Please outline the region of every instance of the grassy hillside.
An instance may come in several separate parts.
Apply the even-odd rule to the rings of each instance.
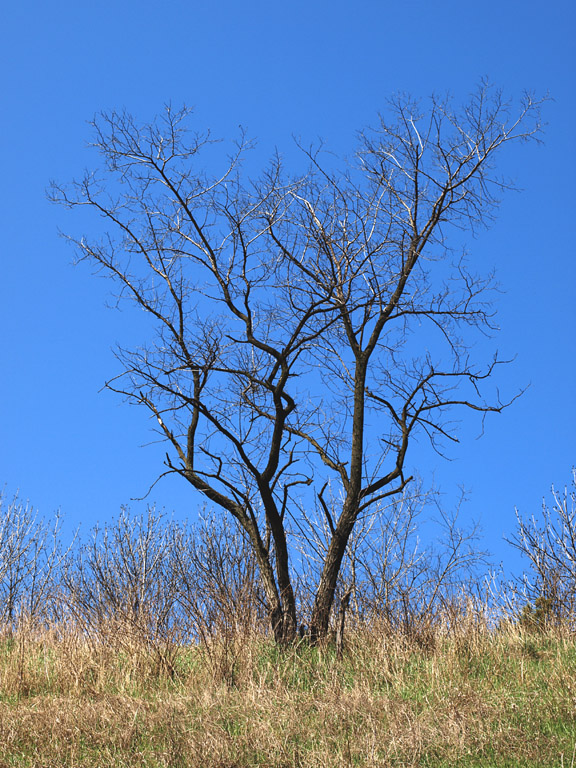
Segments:
[[[102,768],[106,766],[230,768],[266,767],[337,768],[344,766],[487,766],[574,766],[576,741],[576,645],[572,638],[555,633],[530,634],[512,626],[490,632],[480,621],[462,618],[454,630],[439,629],[423,638],[386,635],[376,627],[350,630],[342,659],[337,657],[332,647],[311,648],[304,644],[282,652],[262,636],[236,637],[198,647],[147,648],[135,643],[88,642],[73,630],[33,635],[25,632],[3,640],[0,647],[0,766]]]
[[[30,509],[15,502],[4,512],[0,541],[0,768],[300,768],[395,767],[576,768],[576,494],[566,491],[540,519],[520,520],[516,542],[532,568],[514,583],[482,576],[483,558],[454,524],[442,545],[421,549],[413,509],[400,507],[383,519],[383,529],[370,529],[369,548],[353,547],[332,624],[333,631],[348,622],[346,633],[314,647],[305,639],[283,646],[274,643],[254,559],[245,539],[225,519],[207,518],[199,529],[186,529],[153,512],[134,518],[127,514],[67,550],[59,544],[58,531],[38,524]],[[317,574],[302,574],[299,596],[300,619],[308,621]],[[355,586],[347,615],[344,584]]]

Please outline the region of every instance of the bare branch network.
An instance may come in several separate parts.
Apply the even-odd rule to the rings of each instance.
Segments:
[[[109,234],[99,242],[74,239],[80,256],[116,280],[122,295],[130,298],[153,318],[156,336],[147,346],[117,352],[125,370],[108,387],[149,409],[169,447],[165,465],[238,520],[254,549],[276,639],[283,642],[296,637],[297,619],[290,558],[290,533],[302,519],[301,508],[313,504],[329,523],[330,539],[321,569],[310,625],[313,640],[326,634],[342,561],[358,517],[407,485],[406,456],[411,440],[420,432],[437,445],[455,436],[448,415],[459,407],[486,413],[501,410],[507,403],[483,396],[484,387],[500,361],[496,358],[485,367],[470,358],[470,331],[492,331],[491,275],[477,275],[447,248],[451,229],[471,231],[491,220],[504,184],[494,173],[494,158],[505,144],[539,137],[539,102],[526,95],[516,112],[489,86],[482,84],[463,108],[455,111],[449,99],[432,99],[426,109],[408,97],[390,101],[385,119],[360,136],[358,150],[352,162],[327,161],[321,151],[304,150],[308,172],[293,178],[276,156],[258,180],[245,179],[241,161],[251,145],[243,136],[224,170],[213,177],[199,163],[212,142],[209,135],[193,135],[188,129],[190,112],[169,109],[153,124],[140,126],[124,112],[100,116],[94,123],[96,147],[104,161],[103,168],[66,188],[53,185],[52,198],[70,207],[89,206],[104,218]]]

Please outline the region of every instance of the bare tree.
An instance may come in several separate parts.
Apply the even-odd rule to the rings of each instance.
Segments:
[[[248,536],[255,554],[276,640],[289,643],[296,635],[297,620],[291,561],[291,535],[303,506],[317,505],[326,516],[331,535],[317,588],[309,626],[313,641],[327,633],[340,566],[357,519],[373,505],[403,490],[410,479],[405,462],[409,445],[418,433],[426,435],[436,447],[455,437],[447,415],[457,406],[484,413],[503,409],[505,402],[481,392],[500,361],[496,358],[484,367],[470,359],[468,330],[491,331],[490,289],[493,277],[476,275],[446,246],[449,233],[472,230],[491,219],[504,183],[493,174],[494,157],[507,144],[539,136],[539,103],[527,94],[516,111],[497,92],[483,83],[463,108],[455,111],[449,99],[432,98],[426,109],[408,97],[392,100],[376,128],[362,133],[354,160],[340,162],[318,150],[303,150],[309,170],[292,178],[276,156],[256,181],[245,180],[241,160],[251,146],[243,137],[220,175],[211,175],[199,165],[201,155],[215,148],[209,136],[187,132],[189,111],[168,109],[155,123],[140,126],[124,112],[99,116],[94,122],[96,145],[105,162],[102,170],[66,187],[52,186],[52,199],[70,207],[87,206],[103,216],[109,232],[100,240],[74,239],[79,255],[115,280],[121,292],[150,314],[157,336],[145,346],[117,351],[124,371],[107,386],[149,409],[169,447],[164,474],[179,474],[200,493],[232,515]]]

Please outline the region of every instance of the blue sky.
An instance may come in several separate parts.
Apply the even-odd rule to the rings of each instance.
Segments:
[[[58,236],[58,228],[77,232],[85,223],[46,201],[45,190],[51,178],[65,183],[99,161],[87,147],[91,137],[88,121],[98,111],[125,108],[143,120],[151,117],[167,103],[194,105],[200,125],[225,138],[235,136],[240,124],[259,140],[262,159],[278,148],[290,153],[294,134],[309,142],[321,137],[339,152],[352,152],[356,131],[372,122],[388,96],[399,90],[422,96],[447,91],[463,99],[485,75],[512,97],[527,89],[555,98],[545,108],[545,144],[514,147],[502,157],[501,170],[514,178],[524,192],[506,195],[496,224],[468,244],[473,264],[497,268],[500,285],[498,346],[504,356],[517,356],[500,381],[511,391],[529,384],[528,392],[504,414],[487,420],[484,438],[477,440],[478,422],[466,422],[460,431],[461,443],[450,451],[451,462],[427,456],[416,469],[452,497],[459,484],[470,492],[464,516],[481,520],[487,544],[497,560],[515,557],[501,538],[513,529],[515,505],[528,515],[537,511],[551,484],[564,485],[576,460],[576,262],[573,241],[575,160],[572,138],[576,121],[576,13],[572,3],[433,2],[319,1],[281,3],[183,0],[103,2],[58,0],[5,5],[0,20],[2,88],[0,117],[2,238],[0,242],[0,484],[10,496],[17,490],[46,516],[60,508],[69,524],[88,526],[111,518],[133,497],[143,495],[161,467],[162,447],[140,447],[153,439],[147,415],[100,388],[116,369],[111,347],[130,338],[126,315],[105,308],[109,284],[72,263],[73,253]],[[177,477],[157,485],[149,499],[182,517],[194,513],[200,502]]]

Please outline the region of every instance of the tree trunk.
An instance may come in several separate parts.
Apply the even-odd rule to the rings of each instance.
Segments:
[[[330,544],[316,596],[313,609],[310,626],[310,639],[313,644],[325,638],[328,634],[330,615],[334,600],[335,592],[342,561],[344,556],[349,536],[335,535]]]
[[[328,632],[330,615],[342,562],[350,536],[357,519],[362,482],[365,415],[365,386],[367,369],[370,353],[361,352],[358,346],[356,353],[356,363],[354,393],[354,401],[349,481],[346,500],[329,546],[316,596],[311,619],[310,634],[311,643],[314,643],[325,638]]]

